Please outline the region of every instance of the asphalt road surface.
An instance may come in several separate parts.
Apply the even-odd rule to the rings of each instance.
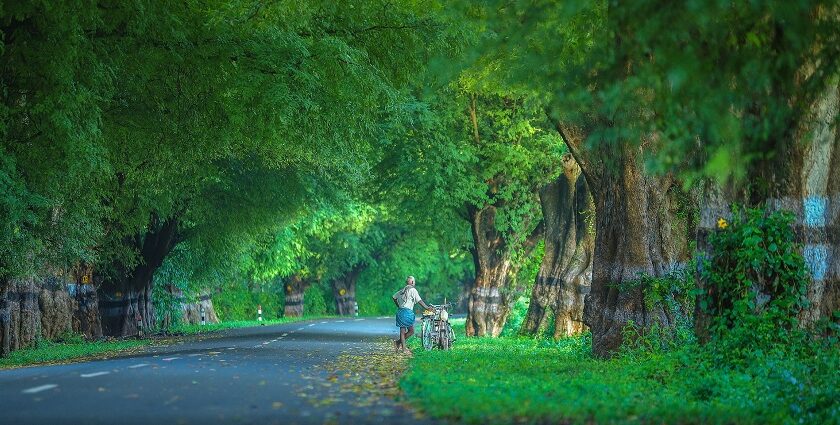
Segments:
[[[374,342],[398,335],[392,318],[349,318],[308,321],[261,327],[230,330],[162,347],[151,347],[139,353],[117,358],[62,365],[35,367],[0,371],[0,424],[297,424],[423,423],[410,410],[387,397],[372,397],[364,392],[347,392],[336,396],[335,373],[328,370],[343,353],[368,354],[377,349]]]

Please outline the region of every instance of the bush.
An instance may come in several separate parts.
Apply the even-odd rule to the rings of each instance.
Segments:
[[[321,285],[312,285],[304,292],[304,315],[311,316],[316,316],[331,315],[336,313],[335,301],[331,290]]]
[[[657,323],[644,327],[630,321],[626,324],[622,330],[623,337],[620,352],[623,356],[636,356],[673,350],[696,342],[693,329],[693,315],[696,284],[692,271],[694,262],[682,269],[676,269],[663,276],[640,275],[638,279],[621,283],[622,290],[641,287],[644,292],[645,307],[649,310],[660,307],[666,309],[675,322],[673,327]]]
[[[518,334],[520,328],[525,320],[528,311],[530,299],[530,294],[524,294],[518,297],[512,308],[501,334],[503,336],[512,336]]]
[[[257,307],[261,304],[265,320],[282,317],[283,313],[282,303],[283,299],[283,292],[282,285],[278,282],[272,282],[259,285],[252,289],[238,282],[233,282],[224,286],[219,293],[213,294],[212,299],[216,312],[220,320],[224,321],[245,320],[254,320],[257,316]]]
[[[794,219],[792,213],[780,211],[768,213],[762,209],[735,208],[731,223],[721,219],[717,230],[709,235],[710,255],[703,260],[701,274],[705,287],[700,294],[699,305],[705,315],[709,317],[709,333],[728,353],[738,355],[757,349],[780,348],[802,338],[799,331],[797,316],[807,304],[806,293],[809,281],[806,266],[791,226]]]

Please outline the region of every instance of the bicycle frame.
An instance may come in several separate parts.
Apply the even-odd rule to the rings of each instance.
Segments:
[[[453,305],[444,303],[443,305],[432,305],[433,309],[428,315],[425,311],[421,321],[421,337],[424,349],[429,350],[436,348],[448,350],[454,340],[454,334],[448,320],[442,320],[441,314]]]

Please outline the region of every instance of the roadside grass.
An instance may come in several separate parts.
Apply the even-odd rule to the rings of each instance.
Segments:
[[[52,364],[77,359],[117,354],[150,344],[152,340],[144,339],[100,341],[85,341],[80,338],[72,338],[67,341],[59,342],[42,341],[35,347],[13,351],[6,358],[0,358],[0,369],[33,365]]]
[[[0,369],[60,363],[91,358],[102,358],[124,353],[142,347],[158,343],[166,343],[169,339],[161,339],[153,335],[152,338],[87,341],[80,335],[68,335],[63,337],[58,341],[50,341],[42,340],[34,347],[14,351],[4,358],[0,358]],[[256,320],[242,321],[230,321],[204,325],[182,325],[171,328],[169,332],[175,336],[203,335],[223,330],[259,326],[263,323],[270,325],[329,318],[329,316],[314,316],[312,317],[282,318],[267,320],[260,322]]]
[[[625,355],[609,360],[598,360],[591,357],[589,336],[567,338],[558,342],[515,337],[489,338],[464,338],[463,319],[454,323],[459,338],[450,352],[422,350],[417,341],[413,341],[415,356],[401,382],[401,386],[409,402],[434,418],[444,418],[470,423],[568,423],[572,424],[609,423],[747,424],[840,423],[840,356],[835,349],[795,358],[761,353],[747,365],[729,366],[718,363],[695,346],[687,346],[671,352]]]

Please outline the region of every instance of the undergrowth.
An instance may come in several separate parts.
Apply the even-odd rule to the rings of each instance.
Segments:
[[[731,223],[723,219],[709,238],[708,254],[700,259],[700,289],[691,275],[675,273],[660,278],[644,276],[621,290],[643,288],[647,307],[662,306],[676,318],[670,327],[655,323],[642,328],[631,322],[624,327],[624,343],[614,358],[602,361],[591,356],[591,337],[587,334],[556,340],[505,336],[498,338],[464,338],[463,320],[455,325],[459,338],[452,351],[418,351],[401,383],[408,400],[434,418],[446,418],[471,423],[583,423],[770,424],[840,424],[840,352],[837,345],[840,313],[812,328],[799,327],[796,318],[808,304],[804,295],[808,282],[807,271],[791,228],[793,217],[788,213],[736,208]],[[694,295],[706,327],[695,338]]]

